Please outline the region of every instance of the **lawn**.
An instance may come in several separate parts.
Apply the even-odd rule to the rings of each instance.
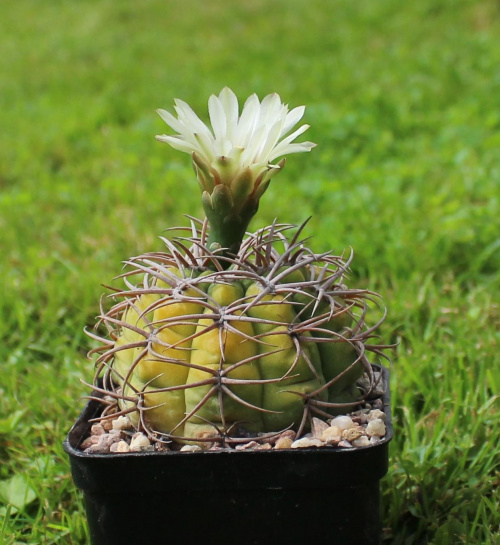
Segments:
[[[86,530],[80,497],[72,483],[61,442],[80,409],[94,368],[85,355],[91,344],[82,329],[94,323],[103,289],[121,270],[121,261],[140,252],[162,250],[161,236],[168,227],[187,223],[184,214],[202,215],[197,185],[187,157],[153,140],[167,129],[154,109],[171,107],[174,97],[183,98],[199,112],[206,112],[206,98],[228,84],[240,97],[277,91],[291,107],[306,104],[307,138],[319,144],[310,154],[290,157],[284,171],[274,179],[251,226],[258,228],[277,218],[296,224],[312,216],[305,233],[316,251],[354,247],[351,284],[382,293],[389,311],[382,337],[399,345],[393,352],[392,389],[395,429],[389,473],[382,483],[384,542],[396,545],[492,545],[500,542],[500,426],[500,308],[500,4],[494,0],[362,0],[186,1],[158,0],[6,1],[0,20],[0,253],[0,370],[0,544],[86,544]]]

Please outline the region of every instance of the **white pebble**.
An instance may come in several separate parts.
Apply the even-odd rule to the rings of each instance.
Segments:
[[[351,428],[356,427],[356,425],[349,416],[336,416],[330,423],[331,427],[335,426],[339,428],[341,431],[347,429]]]
[[[121,453],[126,453],[130,451],[130,447],[128,443],[126,441],[122,440],[117,443],[112,444],[110,448],[110,452]]]
[[[141,451],[145,449],[150,446],[150,442],[147,436],[142,433],[136,433],[132,438],[130,445],[130,451],[135,452]]]
[[[324,430],[329,428],[329,425],[324,421],[318,418],[314,417],[312,419],[311,430],[312,436],[317,439],[321,439],[322,434]]]
[[[352,445],[356,447],[362,447],[369,446],[371,443],[367,436],[364,435],[352,441]]]
[[[342,431],[336,426],[331,426],[324,431],[320,439],[327,445],[335,445],[339,443],[342,439]]]
[[[384,423],[382,419],[377,418],[370,421],[366,428],[366,432],[369,437],[376,436],[380,437],[384,436],[386,432],[386,428]]]
[[[200,446],[196,445],[185,445],[180,449],[182,453],[183,452],[198,452],[202,451],[202,448]]]
[[[369,412],[367,416],[368,421],[371,421],[375,419],[380,419],[384,421],[386,420],[386,414],[382,411],[378,409],[374,409]]]
[[[129,429],[133,426],[130,420],[127,416],[122,415],[112,421],[112,425],[114,430],[120,430]]]
[[[122,440],[117,443],[117,452],[128,452],[130,451],[130,447],[128,443],[127,442]]]
[[[342,431],[342,439],[344,439],[350,442],[354,442],[353,441],[358,439],[365,434],[364,430],[359,425],[358,427],[346,429]]]
[[[301,438],[295,441],[291,444],[291,448],[300,448],[319,447],[324,445],[324,443],[318,439],[306,437]]]

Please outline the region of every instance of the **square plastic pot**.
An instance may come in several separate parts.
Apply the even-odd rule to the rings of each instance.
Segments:
[[[64,448],[69,455],[74,482],[83,492],[92,545],[198,544],[203,543],[222,545],[294,545],[302,543],[327,543],[331,545],[380,545],[379,482],[388,470],[388,446],[393,434],[389,400],[389,372],[382,369],[387,391],[383,399],[386,416],[386,435],[378,444],[361,448],[319,448],[249,451],[155,452],[108,454],[87,454],[78,449],[79,445],[89,434],[89,420],[99,415],[102,406],[96,401],[89,401],[64,442]]]

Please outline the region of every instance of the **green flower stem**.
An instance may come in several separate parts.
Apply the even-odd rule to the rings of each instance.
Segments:
[[[208,249],[212,251],[223,249],[222,256],[234,257],[238,252],[251,220],[258,210],[258,199],[248,198],[239,209],[235,209],[230,190],[225,186],[220,185],[219,190],[214,192],[210,195],[205,191],[202,197],[203,206],[210,226],[208,241]]]

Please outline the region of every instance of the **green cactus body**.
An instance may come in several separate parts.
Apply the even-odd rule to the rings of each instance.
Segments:
[[[169,253],[144,255],[129,262],[134,269],[127,275],[127,289],[114,295],[123,299],[101,318],[110,332],[96,364],[109,394],[116,398],[121,411],[128,413],[135,426],[155,436],[181,442],[207,443],[215,439],[222,441],[280,431],[290,427],[304,432],[312,417],[338,414],[339,406],[352,407],[361,399],[356,382],[369,364],[364,351],[366,302],[364,291],[347,289],[343,283],[346,265],[341,258],[328,254],[317,256],[304,249],[303,244],[276,236],[275,225],[246,238],[239,254],[223,267],[221,262],[228,259],[207,252],[204,242],[206,227],[189,240],[194,244],[188,251],[184,239],[169,243]]]

